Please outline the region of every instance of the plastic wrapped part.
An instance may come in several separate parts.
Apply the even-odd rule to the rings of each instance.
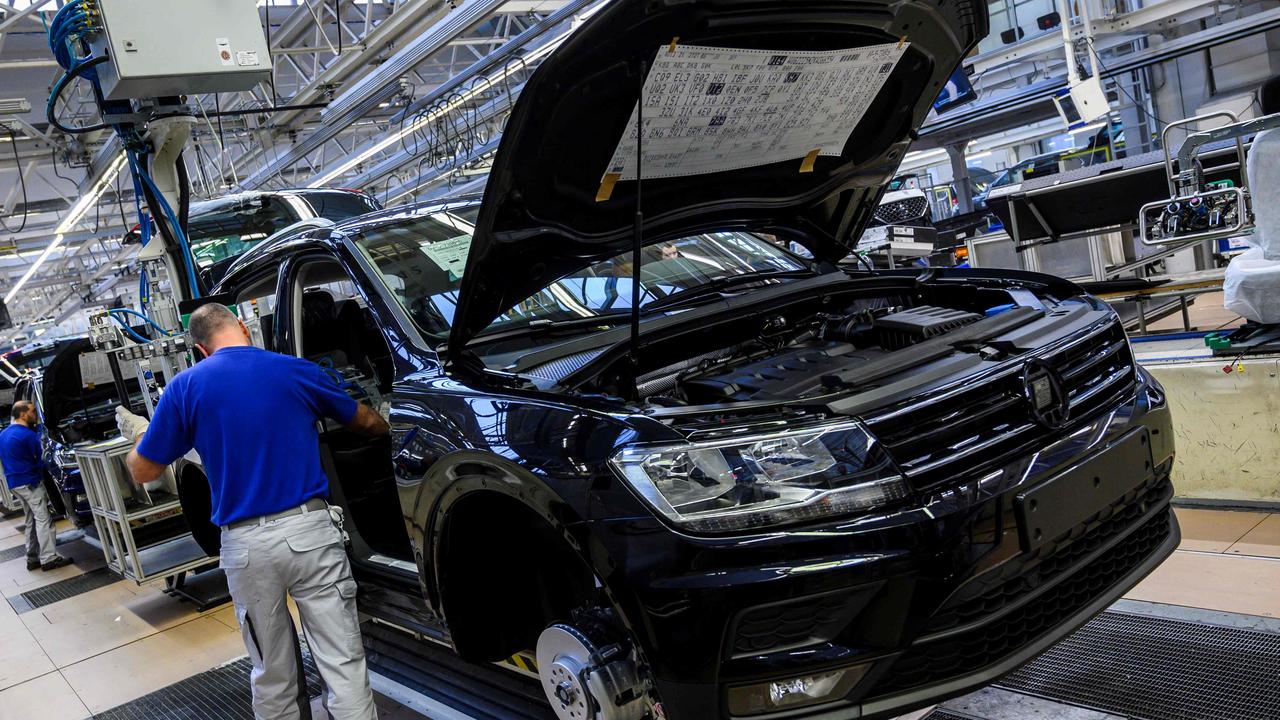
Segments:
[[[1233,258],[1227,268],[1223,287],[1225,308],[1255,322],[1266,324],[1280,323],[1280,260],[1270,260],[1265,257],[1263,249],[1255,247]],[[1275,140],[1280,143],[1280,135]],[[1279,242],[1276,250],[1280,250]]]
[[[1252,198],[1252,206],[1255,216],[1256,231],[1251,243],[1261,249],[1261,255],[1267,260],[1280,262],[1280,128],[1258,132],[1252,143],[1248,160],[1248,185]]]

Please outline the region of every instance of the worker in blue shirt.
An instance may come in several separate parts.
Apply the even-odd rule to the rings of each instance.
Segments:
[[[158,478],[167,466],[195,447],[210,482],[214,522],[222,527],[221,566],[225,572],[243,638],[253,666],[251,678],[255,715],[262,720],[292,720],[311,717],[296,631],[285,598],[294,599],[311,652],[327,688],[326,709],[335,720],[369,720],[376,717],[356,611],[356,588],[341,534],[327,505],[328,479],[321,466],[317,421],[326,416],[357,432],[376,436],[390,431],[386,421],[374,410],[350,398],[316,363],[252,347],[246,328],[225,306],[211,302],[192,312],[188,333],[206,359],[174,377],[163,392],[151,423],[120,407],[116,415],[122,434],[138,442],[126,461],[135,482],[146,483]]]
[[[42,446],[37,428],[39,421],[34,405],[28,401],[16,401],[11,408],[12,423],[0,433],[0,459],[8,485],[18,498],[25,514],[27,569],[32,571],[38,568],[46,571],[72,564],[70,559],[56,554],[56,533],[49,510],[47,493],[42,483],[44,467]]]

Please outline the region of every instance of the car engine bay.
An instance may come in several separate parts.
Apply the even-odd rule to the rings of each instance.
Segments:
[[[836,373],[852,364],[867,362],[979,320],[983,316],[960,310],[923,305],[914,307],[890,306],[857,309],[844,314],[821,314],[813,318],[810,325],[787,334],[782,315],[768,320],[759,337],[717,353],[711,353],[651,372],[637,379],[637,390],[641,397],[675,399],[693,404],[802,397],[824,387]]]
[[[914,283],[901,291],[849,292],[842,289],[778,301],[771,310],[762,310],[763,301],[738,313],[717,314],[646,333],[637,367],[629,356],[602,344],[570,351],[520,370],[528,376],[556,383],[557,389],[627,398],[648,407],[710,406],[714,404],[805,400],[839,391],[866,391],[896,383],[927,365],[961,353],[971,359],[964,367],[995,363],[1042,345],[1099,320],[1111,312],[1059,287],[1033,290],[1021,285],[956,282],[932,285]],[[616,330],[599,333],[612,337]]]

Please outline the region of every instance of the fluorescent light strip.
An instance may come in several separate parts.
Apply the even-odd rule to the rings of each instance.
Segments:
[[[107,188],[112,184],[126,162],[126,156],[122,153],[116,158],[90,192],[79,199],[55,229],[55,237],[14,286],[4,297],[4,302],[9,303],[57,248],[62,244],[65,234],[69,233],[80,221],[91,207],[95,205]]]
[[[1069,131],[1069,134],[1073,135],[1100,129],[1106,126],[1107,122],[1097,122],[1092,124],[1086,125]]]

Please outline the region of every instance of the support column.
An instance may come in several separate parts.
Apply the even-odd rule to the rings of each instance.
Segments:
[[[958,214],[966,214],[972,212],[974,208],[965,150],[967,145],[966,141],[945,146],[950,160],[952,175],[952,181],[958,200]]]

